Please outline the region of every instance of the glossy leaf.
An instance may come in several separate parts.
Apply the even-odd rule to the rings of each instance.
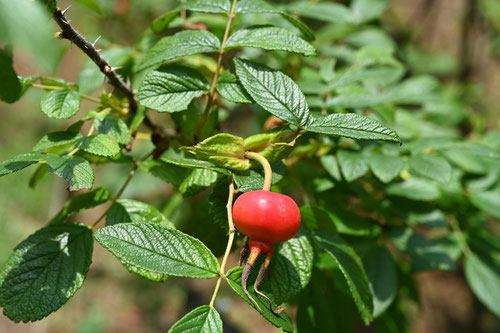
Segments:
[[[231,102],[235,103],[239,103],[250,104],[254,103],[251,97],[245,90],[241,84],[235,76],[226,71],[220,77],[217,84],[217,90],[221,97]]]
[[[0,49],[0,100],[1,100],[7,103],[14,103],[19,99],[21,95],[22,87],[17,75],[12,65],[12,57],[6,50]]]
[[[176,11],[186,9],[197,12],[218,13],[229,13],[231,8],[231,2],[228,0],[188,0],[180,4],[176,9]]]
[[[485,262],[475,254],[471,254],[465,257],[464,270],[467,281],[473,292],[480,301],[492,312],[498,316],[500,316],[500,273],[493,267],[489,264]]]
[[[101,156],[114,156],[120,153],[120,148],[118,144],[115,139],[108,135],[104,134],[98,134],[96,135],[92,135],[78,139],[77,147],[89,153]]]
[[[337,154],[337,159],[339,163],[342,173],[345,179],[349,182],[351,182],[365,175],[368,170],[368,165],[364,156],[357,152],[355,152],[340,150]]]
[[[342,272],[349,286],[352,295],[363,320],[367,326],[373,318],[373,296],[370,289],[369,282],[362,264],[361,260],[353,249],[339,237],[328,234],[324,232],[316,232],[314,238],[316,244],[330,255],[335,260]]]
[[[399,156],[394,156],[378,154],[370,154],[367,159],[370,169],[376,177],[384,183],[388,183],[397,177],[405,166],[404,160]]]
[[[110,194],[108,190],[104,188],[98,188],[98,189],[76,196],[72,198],[65,203],[63,208],[58,213],[51,221],[51,223],[59,223],[64,222],[67,218],[84,210],[93,208],[100,205],[106,203],[110,198]]]
[[[220,41],[215,35],[205,30],[184,30],[174,35],[162,38],[159,42],[155,44],[141,60],[138,66],[138,70],[143,70],[149,67],[155,66],[165,62],[172,61],[178,58],[199,53],[206,53],[215,52],[220,49]]]
[[[83,188],[91,189],[94,181],[94,174],[89,162],[83,158],[78,156],[59,156],[51,154],[45,154],[47,155],[45,159],[48,165],[48,171],[57,175],[65,179],[69,182],[69,190],[73,191]]]
[[[153,206],[139,201],[127,199],[119,199],[109,208],[106,214],[106,225],[112,225],[122,223],[155,223],[163,225],[167,227],[173,227],[172,222],[167,219],[160,211]]]
[[[125,122],[119,118],[113,115],[108,114],[101,118],[103,119],[97,118],[95,119],[94,124],[95,127],[100,134],[105,134],[116,140],[120,144],[126,145],[130,143],[131,139],[131,133],[127,126]]]
[[[57,310],[82,286],[91,262],[93,247],[92,232],[86,226],[74,224],[58,224],[48,226],[39,230],[18,245],[7,262],[0,276],[0,304],[3,308],[4,313],[15,322],[37,321]]]
[[[285,302],[305,288],[311,279],[313,264],[313,248],[304,232],[300,232],[295,237],[277,246],[270,267],[270,274],[273,278],[270,281],[270,287],[273,297],[277,304]]]
[[[400,142],[400,139],[396,132],[386,127],[376,120],[361,115],[350,113],[352,114],[332,114],[315,118],[311,124],[304,128],[308,131],[336,136],[340,136],[363,140],[379,140]]]
[[[500,190],[493,190],[491,191],[487,191],[472,193],[469,197],[470,202],[476,207],[481,210],[497,218],[500,218],[500,213],[499,209],[500,205]]]
[[[438,156],[426,154],[411,156],[408,161],[410,167],[410,171],[415,174],[428,178],[435,180],[442,183],[448,183],[451,179],[452,169],[450,164],[443,158]]]
[[[59,119],[65,119],[69,118],[73,116],[79,111],[80,105],[80,95],[75,91],[71,89],[67,88],[62,88],[64,89],[53,90],[47,93],[41,100],[41,109],[43,113],[52,118]]]
[[[267,111],[284,120],[294,125],[301,127],[306,128],[311,124],[313,120],[309,113],[309,108],[303,94],[291,78],[280,72],[263,65],[237,58],[235,58],[236,74],[247,92],[251,95],[254,101]]]
[[[424,179],[416,178],[412,177],[402,182],[394,183],[390,184],[387,189],[387,193],[391,195],[399,196],[407,198],[412,200],[423,201],[432,201],[437,199],[441,196],[439,189],[435,183]]]
[[[226,44],[225,49],[229,49],[239,47],[253,47],[262,48],[268,50],[278,50],[304,54],[307,56],[316,54],[313,46],[306,41],[285,29],[271,26],[255,26],[243,29],[237,31],[231,35]]]
[[[263,312],[261,315],[273,325],[277,327],[282,329],[287,332],[291,332],[294,330],[293,325],[290,319],[286,313],[282,312],[277,315],[270,311],[268,302],[256,294],[253,289],[253,287],[249,282],[248,287],[249,292],[259,305]],[[242,280],[241,276],[243,271],[243,267],[235,267],[227,272],[227,281],[234,292],[235,292],[249,304],[257,310],[255,305],[245,294],[241,285],[242,284],[241,280]],[[272,295],[266,295],[269,297],[272,299]]]
[[[210,85],[200,73],[193,69],[181,66],[164,66],[148,74],[143,81],[138,93],[138,99],[141,104],[149,108],[162,112],[174,112],[186,110],[192,99],[200,96],[210,89]]]
[[[206,169],[193,169],[189,174],[182,182],[179,186],[179,192],[185,196],[193,196],[215,183],[217,179],[217,173],[213,171]]]
[[[149,272],[174,276],[197,278],[213,278],[218,274],[219,266],[217,260],[206,246],[198,240],[181,232],[158,224],[146,223],[122,223],[102,228],[95,232],[94,236],[99,243],[113,254],[126,265],[132,265]]]
[[[83,136],[79,132],[65,131],[60,131],[56,132],[49,133],[42,137],[33,148],[32,152],[36,152],[67,145],[72,145]]]
[[[223,332],[223,325],[222,320],[219,314],[215,308],[207,305],[203,305],[193,310],[187,314],[178,321],[170,328],[169,333],[218,333]]]
[[[389,307],[396,297],[397,289],[397,278],[395,264],[390,254],[385,247],[377,246],[369,249],[366,256],[362,258],[372,293],[374,306],[373,317],[379,317]]]

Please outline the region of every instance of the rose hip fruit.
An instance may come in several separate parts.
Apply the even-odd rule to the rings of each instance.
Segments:
[[[293,199],[285,195],[263,190],[260,190],[243,193],[235,202],[233,208],[233,216],[234,224],[241,233],[247,236],[252,240],[272,244],[286,241],[291,238],[299,231],[301,219],[299,209],[297,205]]]
[[[293,237],[300,230],[301,218],[299,208],[293,199],[285,195],[264,190],[258,190],[244,193],[234,202],[232,213],[234,223],[237,229],[243,234],[249,237],[249,241],[246,247],[242,251],[240,261],[240,265],[249,249],[250,251],[242,276],[242,286],[246,294],[261,312],[260,307],[248,292],[246,287],[248,277],[258,257],[261,253],[267,255],[260,269],[254,284],[254,288],[255,292],[263,297],[269,302],[271,310],[275,313],[280,313],[283,309],[273,310],[272,303],[269,298],[258,290],[258,288],[270,263],[271,257],[274,250],[274,244],[286,241]]]

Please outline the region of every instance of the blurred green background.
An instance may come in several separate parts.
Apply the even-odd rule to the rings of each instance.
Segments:
[[[498,129],[500,96],[500,36],[476,20],[470,0],[392,0],[391,9],[384,16],[382,22],[401,44],[401,55],[416,74],[422,68],[429,73],[429,68],[444,81],[460,78],[471,109],[478,115],[476,127]],[[172,279],[163,284],[153,283],[129,273],[118,261],[96,244],[93,263],[84,287],[61,309],[40,322],[29,324],[15,324],[2,315],[0,319],[0,332],[153,332],[166,331],[174,322],[191,309],[208,301],[215,281]],[[33,189],[26,190],[34,168],[25,170],[0,179],[0,264],[3,265],[11,251],[17,244],[46,223],[62,206],[70,194],[65,188],[66,184],[56,176],[48,175]],[[467,332],[468,323],[479,320],[486,331],[495,325],[495,318],[488,317],[474,318],[479,312],[474,309],[480,307],[468,288],[463,277],[442,271],[416,274],[423,307],[410,306],[410,332]],[[112,44],[126,46],[136,42],[152,20],[174,6],[175,0],[81,0],[77,1],[60,1],[60,7],[72,6],[68,14],[74,26],[91,40],[103,35],[99,45],[105,47]],[[43,92],[32,89],[17,103],[11,106],[0,102],[0,161],[22,152],[28,152],[44,133],[61,129],[70,124],[48,119],[41,113],[39,103]],[[217,304],[227,326],[224,332],[272,332],[277,331],[242,301],[234,297],[227,289],[223,289]],[[173,219],[170,207],[161,201],[172,191],[168,186],[144,174],[138,174],[127,189],[124,198],[134,198],[155,204]],[[87,60],[80,50],[73,48],[64,53],[57,73],[42,73],[75,82],[79,71]],[[96,184],[102,184],[114,192],[120,186],[128,170],[115,166],[97,166],[96,171]],[[491,21],[498,31],[500,24],[500,0],[482,1],[483,19]],[[20,75],[40,74],[40,69],[33,65],[29,55],[16,54],[14,65]],[[106,207],[99,207],[77,216],[74,220],[93,221]],[[81,113],[88,111],[93,105],[83,102]],[[236,264],[236,258],[232,256],[230,265]],[[60,41],[65,48],[69,48],[68,42]],[[295,311],[291,306],[289,313],[292,317]],[[371,330],[360,326],[360,332]]]

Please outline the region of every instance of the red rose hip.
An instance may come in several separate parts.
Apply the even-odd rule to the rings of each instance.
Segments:
[[[235,201],[232,212],[234,223],[238,230],[245,235],[252,241],[258,241],[271,244],[283,242],[293,237],[299,231],[301,220],[299,208],[293,199],[285,195],[263,190],[247,192],[242,195]]]
[[[248,245],[243,248],[240,260],[240,265],[249,249],[250,251],[244,269],[242,276],[242,286],[245,293],[261,312],[260,306],[256,302],[249,293],[246,286],[249,275],[260,253],[266,255],[254,284],[254,289],[256,293],[263,297],[269,302],[271,311],[275,313],[280,313],[284,308],[276,310],[273,309],[271,300],[264,294],[257,289],[262,281],[265,273],[269,266],[274,248],[273,244],[286,241],[293,237],[300,230],[301,218],[299,208],[293,199],[285,195],[264,190],[258,190],[245,193],[238,197],[233,206],[232,213],[233,221],[236,227],[240,232],[249,237]]]

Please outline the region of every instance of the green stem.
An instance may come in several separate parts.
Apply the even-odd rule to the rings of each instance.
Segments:
[[[209,113],[213,106],[215,96],[215,92],[222,65],[224,50],[229,34],[232,22],[235,16],[235,11],[237,0],[233,0],[232,6],[230,12],[228,15],[228,20],[222,42],[219,50],[219,54],[216,68],[209,92],[207,103],[200,122],[196,130],[196,136],[200,137],[208,119]]]
[[[46,85],[40,84],[33,83],[29,84],[33,87],[38,88],[49,90],[58,90],[65,89],[65,87],[55,86]],[[101,100],[97,98],[87,95],[79,93],[79,95],[83,98],[96,103],[101,103]]]
[[[150,157],[152,154],[152,152],[148,154],[138,162],[135,162],[133,167],[129,173],[127,178],[122,186],[119,190],[118,192],[111,200],[113,203],[120,199],[121,195],[122,195],[129,184],[140,164]],[[94,229],[102,220],[106,215],[109,209],[109,208],[91,225],[90,229]]]
[[[459,225],[458,221],[453,217],[452,216],[449,220],[449,222],[450,226],[453,232],[456,236],[464,254],[464,255],[468,256],[472,254],[472,251],[467,243],[465,236]]]
[[[227,211],[229,232],[229,236],[226,248],[220,267],[219,277],[216,284],[209,306],[213,307],[215,300],[219,290],[222,278],[226,278],[225,271],[225,267],[234,241],[235,233],[235,229],[232,217],[232,206],[234,194],[235,190],[234,185],[232,178],[230,180],[228,201],[226,207]]]
[[[258,161],[262,166],[264,170],[264,183],[263,190],[268,191],[270,190],[272,183],[272,171],[271,167],[269,163],[265,157],[255,152],[248,151],[245,153],[245,157],[251,159]]]

